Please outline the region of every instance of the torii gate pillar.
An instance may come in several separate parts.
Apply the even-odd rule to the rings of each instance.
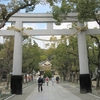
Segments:
[[[14,43],[14,47],[13,62],[13,68],[11,80],[11,93],[14,94],[22,94],[22,34],[20,32],[16,32],[15,30]],[[20,21],[16,21],[15,26],[15,27],[20,28],[22,28],[22,22]]]
[[[79,59],[80,73],[79,79],[80,81],[80,93],[89,93],[90,92],[91,93],[92,92],[91,85],[91,78],[89,73],[88,60],[87,55],[86,40],[86,36],[85,31],[80,31],[78,34],[78,45]],[[84,24],[82,23],[78,23],[78,25],[80,28],[84,27]]]

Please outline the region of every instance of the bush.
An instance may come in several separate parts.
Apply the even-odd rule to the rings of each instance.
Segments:
[[[52,76],[52,72],[48,70],[46,72],[45,70],[44,77],[48,76],[50,79]]]

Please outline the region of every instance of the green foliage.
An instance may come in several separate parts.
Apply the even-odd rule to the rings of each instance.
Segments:
[[[4,19],[7,14],[7,10],[5,5],[4,4],[0,4],[0,9],[1,7],[0,12],[0,19]]]
[[[0,25],[0,29],[5,26],[5,24],[9,19],[11,16],[23,9],[25,9],[25,12],[29,12],[33,11],[36,5],[40,3],[42,4],[46,4],[41,0],[8,0],[8,2],[7,0],[5,4],[2,4],[1,2],[0,7],[0,23],[1,21]],[[60,1],[58,0],[46,0],[46,3],[50,3],[51,6],[53,3]],[[2,2],[4,2],[3,0]]]
[[[52,61],[50,60],[52,60],[54,55],[55,55],[55,49],[53,48],[51,48],[47,50],[46,53],[48,60]]]
[[[100,15],[97,15],[97,14],[100,9],[100,1],[98,0],[62,0],[61,5],[62,6],[57,5],[53,5],[52,10],[53,17],[56,21],[57,19],[57,24],[60,25],[60,24],[63,20],[67,19],[67,14],[71,12],[77,12],[78,14],[78,16],[77,17],[80,22],[88,21],[92,19],[93,20],[95,20],[100,26]]]
[[[52,6],[56,3],[58,3],[62,1],[60,0],[46,0],[48,4],[49,2],[50,6]]]
[[[70,44],[66,44],[66,40],[62,41],[63,42],[60,42],[58,46],[53,53],[54,54],[50,57],[52,57],[51,61],[53,69],[57,70],[59,73],[60,74],[66,74],[69,69],[70,72],[70,70],[74,71],[72,70],[77,71],[75,70],[79,69],[78,54],[77,41],[77,37],[73,37],[68,39],[69,43]],[[64,36],[60,36],[63,38],[64,38]]]
[[[9,17],[14,14],[18,11],[22,9],[26,9],[26,12],[33,11],[35,7],[36,4],[38,3],[37,0],[10,0],[12,1],[8,1],[8,3],[4,5],[5,4],[0,4],[0,13],[1,11],[0,17],[1,19],[5,19],[5,18]]]
[[[9,13],[10,11],[14,11],[14,10],[19,9],[20,10],[20,9],[24,9],[25,8],[27,13],[28,11],[33,11],[37,2],[38,3],[36,0],[11,0],[11,2],[10,2],[7,5],[8,6],[8,9],[7,9]],[[20,8],[20,9],[19,8]]]
[[[100,41],[100,36],[98,35],[89,35],[91,36],[86,36],[87,42],[87,46],[88,54],[89,64],[90,72],[94,72],[96,67],[100,68],[99,67],[100,58],[99,60],[100,54],[100,45],[99,47],[100,44],[99,39]]]
[[[52,10],[53,18],[57,20],[57,23],[55,24],[60,25],[61,22],[65,19],[66,19],[67,13],[69,13],[71,10],[71,6],[70,5],[66,3],[66,0],[62,0],[62,2],[61,7],[57,6],[58,5],[53,5]]]
[[[14,38],[9,36],[10,37],[3,37],[4,43],[2,44],[0,50],[1,48],[0,53],[0,58],[1,56],[0,61],[1,59],[0,64],[1,65],[3,69],[8,69],[6,70],[11,71],[12,70],[13,58],[13,52],[14,42]]]
[[[2,43],[0,43],[0,51],[4,48]]]
[[[37,71],[39,71],[39,67],[40,57],[40,49],[36,43],[34,41],[34,45],[30,44],[32,43],[24,44],[23,47],[23,65],[22,63],[23,69],[24,74],[25,72],[30,73],[34,70]]]
[[[72,66],[71,71],[75,71],[78,70],[79,67]]]
[[[55,18],[58,22],[62,22],[63,18],[62,20],[62,13],[60,9],[61,8],[57,6],[53,6],[53,11],[52,12],[54,20]]]
[[[49,70],[47,70],[46,72],[45,70],[44,77],[48,77],[51,78],[52,76],[52,72]]]
[[[91,19],[95,19],[96,15],[94,14],[98,12],[97,10],[99,6],[98,4],[100,3],[97,3],[97,0],[80,0],[77,5],[77,10],[79,13],[78,15],[78,19],[82,22],[87,21]]]
[[[68,59],[66,48],[67,49],[65,44],[59,44],[55,52],[54,61],[56,62],[52,64],[55,64],[56,67],[57,65],[56,69],[61,71],[61,69],[62,71],[64,67],[65,69],[67,65],[66,66],[66,62],[70,61]]]
[[[35,6],[38,4],[45,4],[49,3],[51,6],[55,3],[57,3],[61,1],[62,0],[45,0],[47,1],[39,0],[8,0],[8,2],[7,0],[5,4],[2,4],[1,2],[0,7],[0,18],[1,24],[0,25],[0,29],[5,26],[5,24],[9,19],[11,16],[23,9],[25,9],[25,12],[29,12],[34,10]],[[2,2],[4,2],[3,0]]]

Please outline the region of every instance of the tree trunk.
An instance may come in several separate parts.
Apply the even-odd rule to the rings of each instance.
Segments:
[[[65,81],[66,80],[66,76],[64,72],[63,74],[63,80]]]
[[[2,70],[0,68],[0,85],[2,81]]]
[[[98,90],[99,89],[99,85],[100,75],[98,73],[96,80],[96,89]]]
[[[9,89],[9,85],[11,80],[11,75],[9,74],[7,74],[7,84],[6,89]]]

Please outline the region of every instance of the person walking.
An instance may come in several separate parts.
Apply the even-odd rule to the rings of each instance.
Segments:
[[[46,76],[45,81],[48,87],[49,80],[48,76],[47,78]]]
[[[38,92],[43,91],[43,86],[42,88],[43,81],[43,77],[42,79],[41,74],[38,79]]]
[[[52,82],[52,86],[54,86],[55,80],[54,76],[53,75],[51,80]]]
[[[56,78],[56,82],[58,85],[59,81],[59,76],[57,76]]]

